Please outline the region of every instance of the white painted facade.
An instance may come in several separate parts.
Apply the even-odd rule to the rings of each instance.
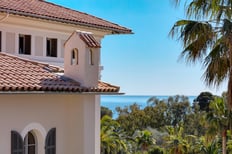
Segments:
[[[5,52],[30,59],[52,64],[58,66],[63,66],[64,60],[64,44],[65,42],[73,32],[77,30],[82,31],[91,32],[94,36],[97,41],[101,42],[101,40],[105,35],[110,34],[110,31],[105,31],[93,28],[74,25],[57,22],[46,20],[42,20],[38,19],[19,16],[13,15],[12,14],[8,15],[5,13],[0,13],[0,19],[0,30],[2,34],[1,44],[2,48],[2,52]],[[31,54],[27,55],[19,54],[19,34],[31,35]],[[46,56],[46,38],[53,38],[57,39],[57,57],[50,57]]]
[[[11,154],[11,136],[10,132],[13,130],[18,131],[23,139],[28,132],[32,132],[36,139],[36,154],[45,154],[44,148],[46,135],[51,128],[56,128],[56,154],[100,154],[100,95],[82,94],[84,95],[72,94],[1,94],[0,95],[0,121],[1,125],[0,136],[0,154]],[[93,66],[89,62],[88,53],[90,49],[86,47],[83,41],[81,41],[76,30],[83,31],[87,31],[92,33],[97,41],[101,42],[101,39],[110,32],[88,27],[76,26],[47,20],[43,20],[19,16],[0,13],[0,18],[1,44],[1,52],[4,52],[26,58],[64,67],[63,66],[64,62],[65,75],[80,82],[84,86],[89,87],[96,86],[98,82],[100,62],[100,49],[96,48],[90,50],[94,50]],[[19,34],[31,35],[31,54],[27,55],[19,54]],[[46,38],[57,38],[57,57],[46,57]],[[71,65],[71,52],[76,47],[79,52],[79,61],[78,65]],[[74,35],[70,36],[74,31]]]
[[[100,154],[100,138],[99,134],[100,130],[100,125],[99,121],[100,113],[100,105],[99,96],[89,95],[55,94],[46,94],[42,95],[36,94],[8,94],[4,95],[0,95],[0,119],[1,125],[0,136],[1,136],[0,143],[0,154],[11,154],[11,130],[16,130],[24,138],[28,132],[32,131],[35,134],[37,154],[45,154],[45,138],[48,132],[52,128],[56,127],[56,154]]]

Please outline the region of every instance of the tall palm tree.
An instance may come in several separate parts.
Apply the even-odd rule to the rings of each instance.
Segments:
[[[192,63],[201,62],[205,68],[204,77],[206,84],[209,85],[219,86],[223,81],[228,80],[228,104],[231,111],[232,109],[232,45],[232,24],[231,20],[232,16],[232,0],[193,0],[191,1],[187,0],[183,0],[186,2],[187,6],[186,10],[187,20],[180,20],[175,23],[170,32],[171,37],[177,36],[179,40],[183,43],[183,50],[181,53],[182,58],[186,59],[187,63]],[[179,4],[181,0],[173,0],[175,4]]]

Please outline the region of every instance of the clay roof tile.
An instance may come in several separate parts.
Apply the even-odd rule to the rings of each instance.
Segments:
[[[65,23],[78,25],[85,26],[102,29],[105,30],[109,30],[113,33],[131,33],[133,32],[129,29],[102,19],[94,16],[64,7],[45,1],[37,0],[0,0],[0,12],[7,12],[13,14],[30,17],[38,18],[48,20],[56,21]]]
[[[57,71],[63,71],[61,68],[42,63],[36,62],[10,55],[2,53],[0,53],[0,92],[19,91],[23,91],[30,92],[39,91],[62,92],[111,92],[115,93],[119,92],[119,87],[115,86],[99,81],[98,86],[89,88],[81,86],[80,83],[75,81],[71,79],[65,80],[66,77],[60,75],[56,75]],[[111,89],[110,91],[107,89]]]

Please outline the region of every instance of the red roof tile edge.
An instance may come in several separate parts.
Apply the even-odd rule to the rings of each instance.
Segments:
[[[85,33],[80,33],[80,38],[85,42],[88,47],[93,48],[101,48],[101,47],[100,43],[96,41],[96,40],[93,36],[93,35]]]
[[[62,75],[55,74],[58,72],[64,72],[60,67],[51,66],[51,65],[33,61],[21,58],[4,53],[0,53],[0,59],[3,59],[0,62],[0,93],[80,93],[99,94],[110,93],[114,94],[119,93],[120,87],[116,86],[100,81],[98,83],[98,87],[83,87],[77,82],[73,80]],[[16,71],[21,71],[25,73],[26,71],[26,77],[22,76],[22,73]],[[25,66],[17,65],[22,64],[22,62],[26,63]],[[36,70],[28,70],[31,68]],[[17,69],[25,69],[23,71]],[[8,61],[9,64],[7,64],[7,59]]]
[[[37,13],[28,12],[24,10],[21,10],[17,8],[13,9],[3,8],[5,7],[0,7],[0,12],[4,12],[18,15],[32,17],[37,18],[54,21],[65,23],[74,24],[78,25],[91,27],[108,30],[112,31],[112,34],[133,34],[132,30],[114,23],[110,22],[98,17],[85,13],[75,10],[65,7],[49,2],[42,0],[37,0],[40,1],[42,3],[46,3],[53,6],[62,8],[67,10],[68,11],[74,11],[79,14],[84,15],[86,15],[101,22],[104,22],[110,25],[106,25],[97,23],[92,23],[87,21],[73,20],[61,17],[58,17],[56,16]]]

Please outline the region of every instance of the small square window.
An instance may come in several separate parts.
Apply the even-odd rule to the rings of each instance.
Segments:
[[[51,38],[47,38],[47,50],[46,55],[49,57],[57,57],[57,39]]]

